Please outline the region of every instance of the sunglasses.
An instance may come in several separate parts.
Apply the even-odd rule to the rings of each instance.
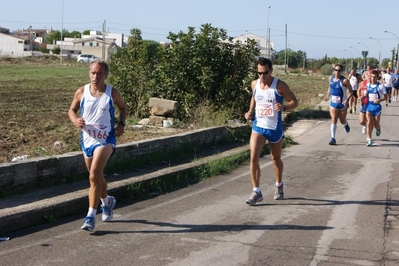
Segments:
[[[339,72],[343,70],[339,69],[334,69],[334,71],[335,71]]]
[[[258,75],[263,75],[261,74],[266,75],[270,72],[271,69],[267,70],[269,71],[262,72],[258,72],[257,71]]]

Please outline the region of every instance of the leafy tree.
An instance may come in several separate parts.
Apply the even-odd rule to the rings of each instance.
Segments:
[[[371,57],[372,58],[368,58],[367,61],[367,65],[370,65],[371,68],[374,69],[379,67],[379,63],[378,59]]]
[[[287,53],[285,49],[283,50],[282,50],[276,54],[276,58],[274,60],[274,64],[280,65],[284,65],[285,64],[285,60],[287,60],[287,66],[290,68],[303,68],[303,63],[305,62],[306,64],[306,57],[307,59],[306,53],[300,50],[296,52],[290,49],[287,49]]]
[[[61,32],[57,30],[55,31],[51,31],[46,37],[46,42],[49,44],[53,44],[53,42],[56,43],[54,42],[61,39]]]
[[[322,68],[324,65],[328,64],[332,64],[331,60],[326,56],[328,55],[325,55],[324,58],[322,58],[318,60],[313,60],[312,64],[311,65],[313,70],[317,70]]]
[[[333,68],[331,64],[326,64],[322,66],[321,69],[320,68],[322,74],[325,75],[331,75],[333,71]]]
[[[156,75],[157,63],[158,63],[161,45],[154,41],[144,41],[140,38],[136,38],[129,38],[127,47],[121,48],[112,57],[110,61],[110,66],[112,70],[110,81],[115,87],[119,88],[128,107],[130,116],[137,117],[148,116],[148,101],[156,87],[157,78]]]
[[[214,109],[228,108],[237,115],[242,113],[248,106],[249,98],[251,94],[245,89],[249,87],[250,81],[253,77],[254,57],[259,54],[255,41],[248,39],[246,44],[236,43],[232,43],[225,30],[212,27],[210,24],[205,24],[200,27],[200,31],[197,35],[193,27],[189,27],[187,33],[180,31],[178,34],[170,33],[168,37],[171,42],[171,49],[164,49],[165,53],[160,68],[160,75],[162,87],[157,90],[157,96],[178,101],[181,108],[179,111],[181,116],[186,117],[192,116],[194,111],[199,105],[206,104],[212,105]]]
[[[128,38],[133,41],[134,40],[142,40],[142,36],[141,35],[142,33],[140,29],[134,28],[135,29],[131,29],[130,34],[132,35]]]
[[[242,115],[248,107],[250,96],[251,98],[250,83],[255,76],[254,65],[255,56],[259,55],[255,40],[248,40],[246,44],[234,43],[227,35],[225,30],[212,27],[210,24],[203,24],[200,29],[200,33],[196,33],[193,27],[188,27],[188,32],[170,33],[168,37],[170,41],[170,47],[165,47],[151,41],[145,41],[141,39],[141,32],[136,29],[131,30],[132,35],[129,39],[127,47],[121,49],[111,58],[110,63],[112,70],[111,83],[120,89],[126,101],[131,116],[140,117],[148,114],[148,97],[159,97],[179,101],[179,118],[186,118],[194,116],[198,107],[203,104],[209,106],[216,110],[231,110],[231,117]]]
[[[90,30],[84,30],[82,34],[85,35],[90,35]]]
[[[46,36],[46,40],[48,44],[53,44],[53,42],[61,40],[61,31],[57,30],[56,31],[52,31]],[[63,39],[69,35],[70,33],[66,30],[65,29],[62,31]]]
[[[66,37],[73,38],[81,38],[82,35],[81,34],[79,31],[73,31],[69,33],[68,34]]]
[[[55,54],[60,54],[60,53],[61,50],[59,46],[56,46],[52,49],[52,53]]]
[[[379,67],[383,68],[387,68],[390,64],[391,62],[391,66],[392,65],[391,61],[392,63],[391,59],[387,58],[384,58],[381,63],[381,66]]]

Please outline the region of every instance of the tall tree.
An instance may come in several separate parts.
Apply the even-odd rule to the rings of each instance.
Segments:
[[[130,35],[129,40],[133,41],[138,40],[142,40],[142,36],[141,35],[142,33],[140,29],[134,28],[130,30],[131,37]]]

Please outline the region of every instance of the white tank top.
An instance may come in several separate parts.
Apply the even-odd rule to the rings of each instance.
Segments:
[[[353,90],[354,90],[354,91],[358,89],[358,80],[356,76],[357,75],[353,75],[349,78],[351,79],[349,80]]]
[[[258,79],[257,83],[254,90],[254,97],[256,104],[255,111],[256,113],[255,118],[256,116],[255,124],[256,126],[267,129],[275,130],[281,121],[281,112],[274,110],[274,106],[276,102],[282,103],[283,97],[278,94],[276,87],[278,78],[274,78],[274,79],[271,85],[268,89],[261,89],[260,84],[260,79]]]
[[[114,127],[113,129],[114,119],[114,109],[112,95],[112,87],[106,84],[106,89],[104,93],[101,97],[97,98],[91,95],[90,88],[90,84],[86,84],[84,87],[84,92],[80,107],[81,115],[84,120],[86,124],[82,130],[82,137],[83,145],[86,149],[94,145],[103,144],[109,142],[109,136],[113,137]]]

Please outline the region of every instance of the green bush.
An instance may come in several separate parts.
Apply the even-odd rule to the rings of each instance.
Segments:
[[[326,64],[322,66],[321,69],[321,74],[326,75],[331,75],[333,71],[333,66],[330,64]]]
[[[139,34],[133,38],[129,38],[127,47],[119,49],[117,53],[113,55],[110,61],[112,72],[110,79],[111,84],[120,90],[128,108],[129,115],[137,118],[149,116],[148,99],[154,97],[178,101],[178,119],[189,121],[194,121],[208,124],[203,114],[215,110],[219,120],[226,120],[241,117],[248,108],[251,95],[250,83],[255,77],[255,58],[259,53],[254,40],[247,40],[246,45],[231,42],[224,29],[213,28],[210,24],[203,24],[200,32],[196,33],[194,27],[189,27],[188,32],[170,33],[168,37],[170,44],[164,46],[150,41],[142,40]],[[226,118],[224,113],[219,110],[230,110],[230,117]]]
[[[61,50],[59,46],[57,46],[53,48],[52,51],[53,54],[60,54]]]

